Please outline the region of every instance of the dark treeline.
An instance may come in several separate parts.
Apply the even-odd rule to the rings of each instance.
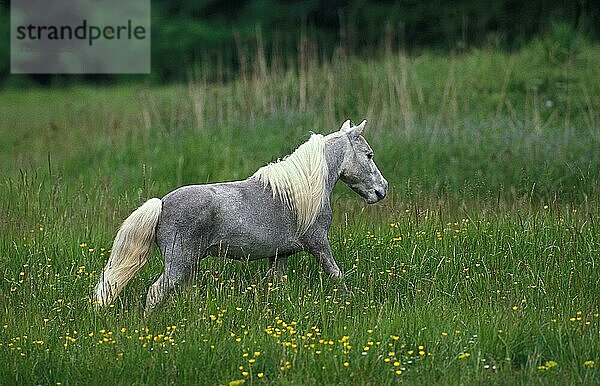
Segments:
[[[600,2],[589,0],[533,0],[529,1],[507,0],[485,1],[472,0],[452,1],[420,1],[416,0],[392,1],[359,0],[351,1],[325,1],[239,0],[227,1],[205,0],[152,0],[152,75],[141,77],[156,82],[178,81],[189,78],[190,74],[201,71],[206,78],[219,81],[233,78],[259,54],[267,62],[286,66],[296,62],[297,56],[307,46],[322,59],[335,54],[369,56],[391,50],[403,49],[409,51],[432,49],[443,51],[458,51],[474,47],[490,47],[504,49],[514,49],[559,27],[594,40],[600,38]],[[0,64],[0,82],[23,84],[33,83],[54,84],[72,80],[102,82],[127,79],[128,77],[101,76],[73,77],[44,75],[9,77],[9,9],[7,3],[0,7],[0,31],[5,38],[0,43],[0,53],[4,59]]]

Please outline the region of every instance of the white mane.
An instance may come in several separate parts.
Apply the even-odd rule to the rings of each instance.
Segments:
[[[273,192],[273,197],[277,196],[284,203],[296,214],[298,231],[299,235],[304,233],[314,222],[323,205],[325,198],[325,190],[328,171],[325,155],[325,138],[319,134],[313,134],[307,142],[301,145],[290,155],[281,160],[267,165],[261,168],[253,175],[266,186],[270,186]]]

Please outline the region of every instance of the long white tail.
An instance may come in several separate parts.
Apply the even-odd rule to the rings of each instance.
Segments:
[[[94,304],[102,306],[109,306],[124,287],[147,261],[151,253],[155,236],[155,231],[162,209],[162,200],[153,197],[137,209],[124,221],[117,234],[112,247],[112,252],[94,292]]]

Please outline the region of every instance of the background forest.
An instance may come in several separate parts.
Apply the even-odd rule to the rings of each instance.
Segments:
[[[476,47],[489,47],[510,50],[518,49],[528,42],[557,28],[575,31],[591,39],[600,38],[600,5],[592,0],[560,1],[537,0],[524,2],[511,0],[487,1],[373,1],[365,0],[343,1],[288,1],[274,0],[222,1],[152,0],[152,75],[133,77],[134,81],[149,80],[155,83],[188,80],[191,72],[202,69],[211,80],[231,80],[258,49],[270,63],[274,61],[286,66],[293,66],[301,50],[311,48],[323,61],[337,54],[370,57],[387,51],[401,49],[411,53],[432,50],[442,52],[459,52]],[[82,77],[41,75],[31,76],[9,76],[9,1],[2,1],[0,12],[0,83],[17,85],[38,84],[61,84],[81,80],[92,82],[114,82],[132,77],[87,75]]]

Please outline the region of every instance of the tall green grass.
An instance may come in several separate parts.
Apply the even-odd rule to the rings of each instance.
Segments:
[[[466,187],[478,196],[501,191],[520,196],[532,193],[537,197],[558,193],[581,199],[594,191],[599,161],[598,109],[600,91],[597,46],[586,45],[566,57],[555,58],[542,43],[511,55],[495,51],[475,51],[466,55],[450,57],[425,54],[413,58],[400,54],[366,62],[340,56],[321,64],[309,50],[296,67],[285,69],[278,65],[268,67],[260,57],[233,84],[206,84],[200,71],[185,85],[149,89],[142,87],[89,88],[3,93],[2,148],[6,148],[0,159],[6,170],[30,169],[54,163],[69,176],[95,174],[101,183],[109,178],[121,194],[140,177],[142,164],[146,164],[163,193],[172,187],[171,175],[176,172],[176,184],[243,177],[276,156],[287,153],[308,136],[308,131],[327,132],[336,129],[345,118],[369,119],[368,138],[375,146],[377,159],[397,187],[409,179],[427,191],[446,195]],[[215,143],[222,144],[224,151],[214,152]],[[282,134],[291,138],[282,147]],[[98,166],[107,165],[111,173]]]
[[[411,383],[592,384],[600,382],[599,219],[598,187],[600,164],[598,47],[586,44],[559,56],[540,41],[519,52],[476,51],[456,56],[391,54],[369,62],[339,56],[323,64],[308,49],[293,68],[270,67],[258,56],[235,83],[207,84],[199,71],[188,84],[149,89],[142,87],[82,88],[0,92],[0,162],[3,171],[0,192],[0,261],[3,271],[0,308],[0,379],[7,384],[81,384],[132,383],[223,384],[242,379],[249,384],[390,384],[402,381]],[[148,320],[141,318],[146,289],[163,267],[158,252],[108,311],[95,312],[88,297],[107,258],[118,224],[145,198],[161,196],[179,185],[245,178],[265,163],[289,153],[312,132],[331,132],[346,118],[370,120],[365,135],[374,148],[376,162],[391,184],[390,197],[376,206],[368,206],[342,185],[332,195],[335,217],[330,236],[333,252],[354,294],[350,296],[338,291],[309,255],[301,254],[291,259],[287,281],[276,281],[263,261],[246,263],[208,258],[201,262],[196,280],[166,301]]]

